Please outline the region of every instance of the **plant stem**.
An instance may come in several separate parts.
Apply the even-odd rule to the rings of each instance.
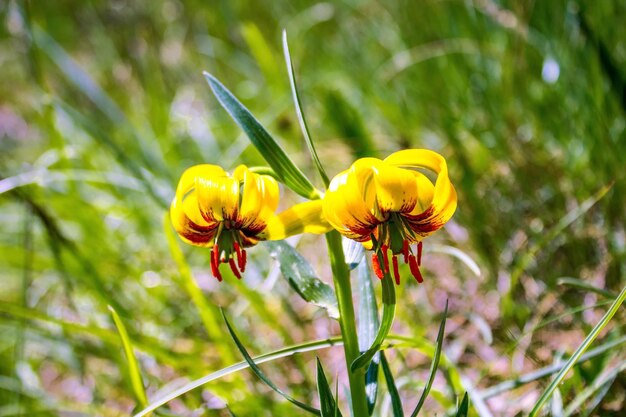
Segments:
[[[342,336],[344,343],[344,351],[349,381],[351,396],[353,416],[358,417],[364,417],[369,415],[366,398],[365,387],[365,379],[362,371],[353,372],[350,370],[352,362],[360,355],[358,343],[357,330],[353,304],[349,270],[345,262],[344,254],[342,245],[341,236],[337,231],[332,231],[326,234],[326,238],[333,276],[333,278],[340,316],[339,320]]]

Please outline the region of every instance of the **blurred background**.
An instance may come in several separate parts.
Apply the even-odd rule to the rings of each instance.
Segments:
[[[264,165],[264,161],[211,94],[201,71],[212,72],[252,111],[312,179],[315,174],[295,117],[280,41],[281,29],[286,28],[304,109],[322,161],[332,176],[363,155],[383,157],[401,148],[429,148],[444,154],[459,195],[459,209],[444,231],[426,241],[423,286],[406,277],[398,292],[398,317],[393,332],[434,341],[446,298],[451,301],[445,346],[449,372],[438,375],[424,415],[446,415],[462,393],[448,377],[455,374],[473,399],[471,416],[525,416],[548,383],[549,375],[518,386],[497,385],[567,358],[597,322],[626,281],[626,169],[626,2],[615,0],[498,1],[494,0],[404,1],[345,0],[341,2],[289,1],[100,0],[47,2],[3,0],[0,9],[0,415],[122,416],[138,410],[129,379],[127,362],[107,306],[116,308],[133,342],[149,400],[241,359],[219,317],[218,306],[223,306],[252,355],[338,334],[338,327],[323,311],[301,300],[286,283],[264,244],[251,251],[252,263],[241,282],[228,275],[220,285],[210,275],[208,251],[175,243],[163,219],[182,170],[197,163]],[[593,346],[611,347],[575,368],[546,409],[553,415],[622,415],[625,399],[623,308]],[[201,387],[170,402],[158,415],[229,416],[226,405],[238,416],[304,415],[301,411],[273,394],[247,370]],[[300,399],[315,404],[314,358],[320,356],[330,379],[345,384],[342,348],[335,347],[276,361],[262,367],[276,383]],[[387,351],[407,412],[413,409],[430,365],[430,358],[417,348]],[[326,282],[331,283],[322,237],[306,236],[291,240]],[[382,385],[376,415],[389,415],[389,399]],[[283,187],[288,202],[299,199]]]

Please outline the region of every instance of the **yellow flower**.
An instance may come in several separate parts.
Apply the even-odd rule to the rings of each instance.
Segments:
[[[279,240],[298,233],[324,233],[331,228],[324,219],[322,213],[322,200],[316,200],[296,205],[278,215],[275,214],[279,200],[279,186],[275,179],[267,175],[261,175],[253,172],[243,165],[238,166],[231,175],[216,165],[203,164],[194,166],[185,171],[180,180],[170,208],[170,219],[176,231],[183,241],[193,245],[212,248],[211,265],[212,273],[218,280],[222,280],[219,268],[220,263],[228,263],[235,276],[240,277],[246,266],[246,253],[245,248],[253,246],[262,240]]]
[[[363,158],[355,161],[349,169],[338,174],[332,181],[324,197],[323,208],[324,215],[330,224],[346,237],[363,243],[366,248],[374,250],[373,259],[374,270],[381,279],[389,271],[388,250],[391,250],[394,276],[397,284],[399,279],[397,254],[402,254],[412,273],[419,283],[423,281],[419,268],[421,261],[422,240],[443,226],[454,214],[457,204],[456,192],[449,179],[445,159],[436,152],[423,149],[397,151],[385,159]],[[438,174],[434,184],[421,172],[415,169],[425,169]],[[410,245],[414,243],[418,246],[413,250]],[[380,252],[383,268],[378,260]]]

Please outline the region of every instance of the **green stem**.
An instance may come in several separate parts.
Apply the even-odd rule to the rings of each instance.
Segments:
[[[369,415],[366,398],[364,373],[361,371],[352,372],[350,368],[352,363],[360,354],[359,350],[354,309],[353,304],[349,270],[345,262],[344,254],[342,245],[341,236],[337,231],[332,231],[326,234],[326,238],[337,299],[340,316],[339,320],[342,336],[344,343],[344,351],[349,381],[351,395],[353,416],[363,417]]]

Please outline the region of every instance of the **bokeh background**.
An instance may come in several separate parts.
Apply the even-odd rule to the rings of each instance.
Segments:
[[[549,377],[487,395],[489,388],[555,363],[572,353],[626,282],[626,169],[626,2],[615,0],[498,1],[494,0],[406,1],[346,0],[342,2],[209,0],[3,1],[0,9],[0,415],[122,416],[137,410],[128,377],[127,363],[107,306],[113,306],[130,332],[150,399],[241,359],[220,320],[218,306],[225,308],[252,354],[339,334],[336,324],[321,310],[302,301],[287,284],[263,244],[251,252],[252,264],[241,282],[228,275],[221,285],[210,276],[208,251],[181,245],[182,254],[171,252],[163,219],[180,173],[196,163],[265,165],[261,157],[216,101],[201,74],[204,69],[214,74],[256,115],[305,172],[316,175],[297,124],[281,49],[281,29],[286,28],[306,115],[322,161],[332,176],[359,156],[383,156],[403,148],[427,147],[445,155],[459,195],[459,211],[443,231],[426,242],[423,286],[407,278],[398,289],[398,318],[393,332],[434,340],[446,297],[451,301],[445,348],[450,367],[473,397],[472,416],[510,416],[526,414],[548,383]],[[614,347],[575,368],[546,409],[553,415],[622,416],[625,400],[623,308],[593,346],[614,342]],[[179,397],[161,410],[160,415],[227,416],[226,403],[237,416],[302,415],[301,411],[274,395],[246,370]],[[320,355],[331,380],[345,383],[341,348],[335,347],[273,362],[262,368],[280,385],[302,400],[315,403],[314,358]],[[421,391],[431,360],[419,350],[397,348],[387,353],[408,412]],[[445,415],[459,395],[443,373],[438,376],[425,415]],[[331,282],[321,238],[306,236],[290,241],[309,259],[322,279]],[[377,415],[389,414],[389,401],[382,385]],[[284,188],[288,202],[299,199]]]

